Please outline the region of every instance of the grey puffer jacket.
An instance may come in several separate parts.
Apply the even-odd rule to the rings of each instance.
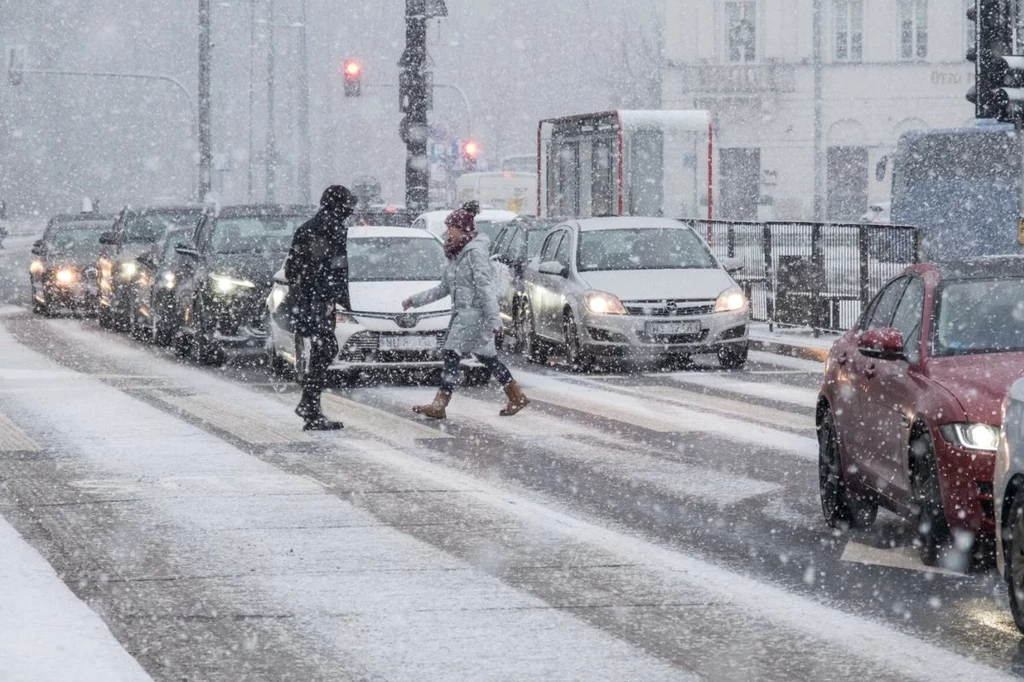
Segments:
[[[468,243],[454,260],[449,261],[442,275],[442,281],[438,286],[410,298],[414,308],[426,305],[450,295],[452,299],[452,316],[444,348],[464,354],[476,354],[486,356],[496,356],[494,330],[502,327],[497,297],[493,267],[489,257],[489,239],[483,235],[479,235]]]

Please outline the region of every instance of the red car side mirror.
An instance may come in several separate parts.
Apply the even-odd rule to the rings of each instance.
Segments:
[[[858,349],[861,354],[868,357],[886,360],[900,360],[905,359],[902,333],[893,328],[879,328],[865,331],[858,337]]]

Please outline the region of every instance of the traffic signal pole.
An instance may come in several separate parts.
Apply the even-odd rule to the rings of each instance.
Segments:
[[[428,208],[429,190],[429,166],[427,156],[428,124],[427,112],[428,106],[427,42],[427,0],[406,0],[406,48],[398,64],[401,68],[400,95],[402,110],[406,115],[400,126],[400,134],[407,147],[406,174],[406,207],[420,213]]]
[[[204,202],[211,188],[212,173],[211,112],[210,86],[211,80],[211,53],[210,0],[199,0],[199,59],[198,82],[198,143],[199,159],[198,202]]]

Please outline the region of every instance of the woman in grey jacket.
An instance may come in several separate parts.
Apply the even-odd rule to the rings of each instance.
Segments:
[[[414,411],[435,419],[445,419],[447,407],[459,378],[461,360],[465,354],[473,354],[504,387],[509,403],[500,412],[500,416],[512,416],[522,410],[529,402],[505,365],[498,359],[494,337],[502,328],[494,282],[493,267],[489,258],[489,240],[476,232],[474,216],[480,210],[476,202],[470,202],[448,216],[445,222],[447,229],[445,251],[448,262],[438,286],[403,301],[403,309],[425,305],[451,295],[452,315],[444,348],[444,366],[441,385],[432,403],[414,407]]]

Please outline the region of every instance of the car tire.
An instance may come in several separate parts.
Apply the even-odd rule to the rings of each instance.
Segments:
[[[111,312],[109,306],[100,305],[98,308],[97,315],[98,324],[102,329],[109,330],[113,330],[113,324],[111,316]]]
[[[1018,630],[1024,633],[1024,487],[1020,487],[1012,500],[1006,526],[1003,528],[1005,569],[1005,576],[1007,583],[1010,607],[1013,618]]]
[[[523,337],[524,344],[522,351],[529,361],[540,364],[547,364],[549,355],[547,347],[541,341],[536,333],[535,325],[531,307],[528,303],[524,303],[522,310],[524,332]]]
[[[847,487],[841,461],[838,435],[831,410],[826,407],[818,428],[819,458],[819,491],[823,516],[830,527],[840,529],[861,529],[869,527],[873,524],[877,516],[878,506],[873,500],[852,497]]]
[[[154,344],[161,347],[166,347],[172,344],[174,339],[174,329],[164,321],[163,316],[154,309],[151,313],[151,339]]]
[[[571,312],[567,310],[564,314],[563,327],[565,342],[566,361],[572,370],[584,373],[590,372],[593,368],[593,358],[582,346],[579,330]]]
[[[206,337],[208,326],[202,306],[196,306],[193,310],[193,333],[191,341],[191,352],[193,359],[201,365],[214,366],[222,364],[224,360],[222,349],[212,340]]]
[[[744,343],[742,344],[731,344],[720,347],[717,351],[717,355],[721,368],[729,370],[739,370],[745,367],[748,357],[748,344]]]
[[[911,484],[914,505],[917,509],[916,522],[917,543],[921,560],[926,566],[938,566],[953,548],[953,537],[947,522],[942,502],[940,485],[931,436],[926,432],[917,435],[911,442],[910,459],[912,463]]]
[[[527,329],[523,312],[525,304],[521,300],[514,302],[512,313],[512,325],[511,332],[508,339],[508,351],[515,354],[522,354],[527,343],[526,338]]]

